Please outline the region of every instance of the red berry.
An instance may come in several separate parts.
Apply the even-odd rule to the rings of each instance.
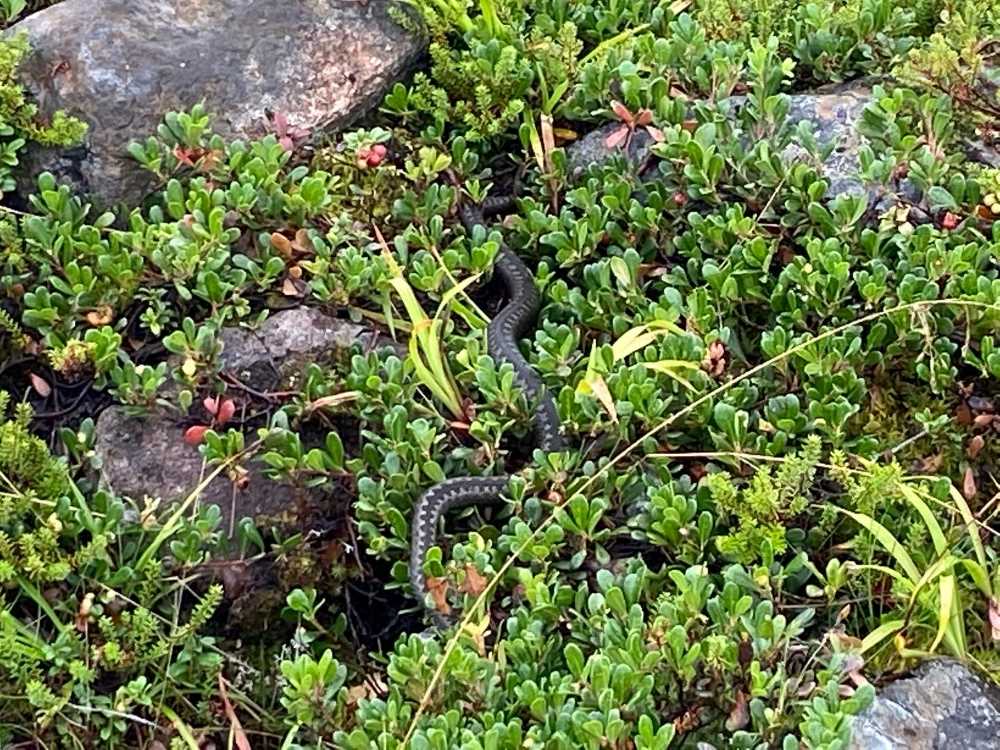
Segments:
[[[377,144],[372,147],[372,151],[376,154],[381,158],[382,158],[386,155],[387,151],[386,147],[382,144]]]
[[[375,167],[379,165],[382,161],[382,157],[374,152],[368,155],[367,162],[368,167]]]

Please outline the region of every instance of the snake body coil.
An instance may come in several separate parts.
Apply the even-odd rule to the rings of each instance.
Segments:
[[[493,319],[487,329],[488,352],[498,362],[507,362],[513,366],[517,383],[535,406],[533,421],[535,440],[538,447],[549,452],[562,450],[564,446],[555,404],[542,382],[519,351],[518,342],[533,325],[540,307],[540,297],[531,272],[518,255],[502,244],[493,266],[507,290],[508,302]],[[423,567],[427,553],[434,544],[439,520],[449,510],[470,505],[491,504],[498,501],[508,482],[508,476],[490,477],[464,477],[448,479],[432,487],[423,494],[414,507],[411,529],[410,581],[416,593],[422,597],[427,591]],[[485,215],[504,211],[512,205],[512,199],[500,197],[486,200],[482,207],[465,206],[461,212],[462,223],[470,233],[476,225],[485,225]]]

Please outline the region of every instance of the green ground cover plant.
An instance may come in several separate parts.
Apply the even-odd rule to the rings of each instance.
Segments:
[[[281,132],[250,142],[224,142],[203,106],[172,114],[129,154],[163,185],[145,204],[100,213],[46,174],[25,210],[0,205],[0,743],[3,747],[479,749],[846,748],[853,721],[883,683],[934,653],[958,657],[994,679],[1000,669],[1000,581],[995,522],[1000,313],[1000,172],[965,158],[969,139],[991,144],[1000,120],[1000,73],[993,63],[1000,13],[986,0],[819,0],[807,3],[754,0],[411,0],[395,6],[398,22],[429,37],[428,65],[392,89],[369,122],[303,149]],[[256,327],[272,313],[302,303],[379,328],[405,345],[308,366],[290,390],[260,395],[238,389],[221,373],[222,326]],[[206,479],[176,506],[113,495],[100,487],[91,412],[110,403],[169,418],[205,462]],[[534,404],[516,387],[511,366],[487,355],[485,327],[496,306],[490,276],[502,241],[527,259],[544,302],[535,330],[521,347],[555,399],[570,450],[525,452]],[[832,195],[816,134],[789,121],[789,94],[870,76],[874,91],[860,123],[862,195]],[[445,477],[512,474],[502,506],[455,512],[425,566],[432,592],[418,602],[407,581],[412,508],[422,492]],[[237,519],[232,535],[201,493],[215,474],[239,483],[255,455],[273,480],[344,504],[343,523],[291,508],[283,519]],[[0,41],[5,183],[25,143],[78,141],[84,131],[69,117],[43,125],[14,77],[25,43]],[[566,150],[588,130],[614,122],[612,145],[647,135],[655,145],[642,165],[619,156],[576,174]],[[516,191],[516,208],[488,229],[464,230],[456,215],[463,202]],[[453,615],[452,628],[426,631],[425,609]],[[400,612],[358,602],[360,591],[375,591]],[[59,391],[84,394],[73,408],[54,408]],[[379,639],[363,636],[366,621],[386,623]],[[792,145],[806,156],[792,163],[780,156]],[[236,592],[256,590],[249,608]]]

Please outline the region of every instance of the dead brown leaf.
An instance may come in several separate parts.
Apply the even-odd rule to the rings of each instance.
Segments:
[[[470,564],[466,564],[465,569],[465,578],[460,589],[463,592],[475,597],[479,596],[486,588],[488,584],[488,580],[480,574],[477,568]]]
[[[918,463],[918,467],[919,473],[928,474],[935,474],[939,471],[943,464],[944,460],[943,454],[940,453],[922,458]]]
[[[312,255],[316,251],[307,231],[301,228],[296,231],[295,239],[291,242],[291,247],[297,252],[304,255]]]
[[[309,402],[306,406],[306,411],[311,412],[329,407],[334,407],[354,401],[359,397],[360,391],[345,391],[343,392],[321,397]]]
[[[991,414],[978,414],[973,419],[973,425],[978,428],[982,429],[990,427],[993,423],[995,419],[995,416]]]
[[[704,464],[700,463],[694,463],[689,468],[689,472],[691,476],[696,482],[706,476],[708,472]]]
[[[82,599],[75,617],[75,628],[82,633],[86,633],[88,629],[89,618],[92,611],[95,596],[93,593],[87,593]]]
[[[744,669],[748,669],[753,659],[753,646],[749,639],[745,638],[741,640],[738,649],[738,657],[740,665]]]
[[[673,725],[677,733],[682,735],[695,729],[700,725],[700,708],[696,705],[688,709],[680,716],[673,721]]]
[[[970,501],[977,495],[977,486],[973,472],[971,467],[967,467],[964,474],[962,491],[965,498]]]
[[[270,237],[271,243],[272,245],[285,260],[291,260],[293,257],[293,249],[291,241],[281,233],[273,232]]]
[[[742,691],[738,691],[735,702],[725,723],[726,729],[731,732],[742,729],[748,725],[750,717],[749,713],[747,695]]]
[[[114,317],[114,309],[106,305],[97,308],[87,313],[85,317],[88,323],[92,326],[96,327],[110,324]]]
[[[233,599],[237,598],[246,588],[249,581],[249,571],[246,562],[234,560],[235,561],[226,561],[219,572],[222,580],[224,590],[228,598]]]
[[[448,581],[444,578],[428,578],[426,584],[437,611],[446,616],[450,615],[452,611],[447,599]]]
[[[284,280],[282,287],[282,293],[288,297],[303,297],[305,294],[305,283],[300,280],[289,277]]]
[[[966,448],[966,453],[969,459],[975,459],[981,452],[985,445],[985,441],[982,435],[975,435],[969,442]]]

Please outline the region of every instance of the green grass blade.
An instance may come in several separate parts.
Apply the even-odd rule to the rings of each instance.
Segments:
[[[979,531],[979,525],[976,519],[961,492],[953,485],[950,488],[950,494],[963,519],[978,562],[986,570],[989,566]],[[992,596],[992,592],[988,595]]]
[[[868,634],[861,642],[860,650],[862,654],[866,653],[878,645],[887,638],[893,635],[902,629],[905,625],[905,621],[901,619],[897,619],[883,623]]]
[[[941,527],[930,508],[910,486],[902,484],[900,489],[907,501],[917,510],[929,532],[937,555],[942,556],[946,554],[949,546]]]
[[[690,391],[695,393],[697,389],[690,382],[675,371],[677,369],[689,369],[696,370],[699,368],[694,363],[678,360],[662,360],[655,362],[641,363],[646,367],[652,370],[666,375],[674,380]]]
[[[865,514],[853,512],[839,507],[835,509],[843,514],[847,515],[872,534],[888,553],[894,558],[914,586],[920,581],[920,573],[912,559],[900,542],[896,539],[892,533],[873,518]]]

